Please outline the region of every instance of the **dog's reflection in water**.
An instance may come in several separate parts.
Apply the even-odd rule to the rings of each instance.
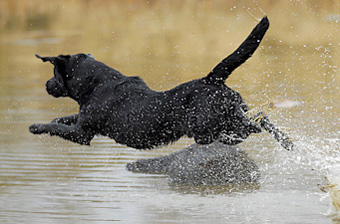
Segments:
[[[247,156],[245,152],[239,149],[235,146],[230,146],[216,141],[214,143],[207,145],[202,145],[194,144],[187,148],[173,153],[169,155],[154,158],[138,160],[138,161],[126,164],[129,171],[140,173],[165,174],[169,175],[169,183],[173,184],[188,185],[220,185],[239,186],[248,185],[257,186],[260,177],[260,173],[258,167],[254,161]]]

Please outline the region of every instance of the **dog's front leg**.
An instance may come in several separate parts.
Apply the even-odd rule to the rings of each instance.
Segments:
[[[89,130],[84,130],[81,126],[77,124],[73,125],[68,125],[57,123],[50,123],[48,124],[35,124],[31,125],[29,129],[31,133],[36,134],[49,134],[53,137],[55,135],[65,139],[79,144],[90,145],[90,142],[94,136],[94,135],[93,131]]]
[[[255,133],[259,133],[261,132],[261,128],[260,125],[255,122],[254,119],[252,119],[245,115],[244,111],[243,111],[239,105],[233,106],[237,109],[235,109],[235,116],[234,118],[237,122],[239,128],[242,127],[242,129],[243,129],[250,133],[248,134]]]
[[[51,122],[52,123],[56,123],[63,124],[67,125],[76,124],[78,120],[78,113],[76,114],[67,116],[53,119]]]

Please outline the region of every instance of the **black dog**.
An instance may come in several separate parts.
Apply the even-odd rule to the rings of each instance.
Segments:
[[[261,127],[243,113],[249,110],[239,93],[226,86],[225,81],[231,73],[235,69],[247,60],[252,55],[259,45],[269,26],[268,20],[265,16],[236,51],[222,61],[205,77],[182,84],[168,91],[158,92],[152,90],[138,77],[126,77],[119,72],[96,60],[90,55],[83,54],[71,55],[60,55],[56,57],[44,57],[36,56],[45,62],[49,60],[54,66],[54,76],[46,84],[47,92],[55,97],[70,97],[79,103],[80,109],[78,114],[54,119],[50,124],[35,124],[30,126],[30,131],[34,134],[40,134],[47,133],[51,135],[55,135],[74,142],[88,145],[96,134],[108,136],[122,144],[139,149],[147,149],[176,141],[183,136],[193,137],[198,144],[209,144],[216,140],[226,144],[236,144],[247,138],[252,133],[261,132]]]

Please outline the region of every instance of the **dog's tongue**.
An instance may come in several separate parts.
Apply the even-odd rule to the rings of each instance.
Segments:
[[[270,122],[270,121],[266,115],[262,112],[259,113],[253,117],[254,120],[260,124],[261,128],[262,128],[272,134],[275,139],[279,142],[281,146],[289,151],[294,149],[294,145],[293,143],[287,135],[274,126],[274,124]]]

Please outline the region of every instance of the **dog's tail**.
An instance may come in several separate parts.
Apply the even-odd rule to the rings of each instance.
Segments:
[[[210,81],[216,82],[224,82],[229,76],[232,72],[234,70],[243,63],[249,58],[250,58],[259,45],[269,26],[269,21],[267,17],[264,17],[259,23],[252,31],[243,43],[239,46],[237,50],[233,52],[233,53],[223,60],[209,73],[207,77]]]

